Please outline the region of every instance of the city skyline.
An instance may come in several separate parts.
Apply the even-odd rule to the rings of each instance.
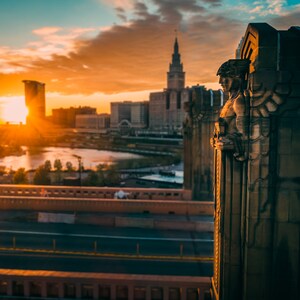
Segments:
[[[24,99],[24,87],[21,80],[36,80],[46,83],[46,106],[48,116],[53,108],[86,105],[97,107],[99,113],[109,112],[109,102],[114,101],[122,101],[126,100],[139,101],[148,100],[150,92],[161,90],[166,87],[166,74],[171,58],[172,48],[176,29],[186,74],[186,85],[204,84],[209,88],[218,88],[216,71],[221,62],[232,56],[238,43],[249,21],[254,22],[267,22],[280,29],[286,29],[291,25],[296,24],[300,14],[300,5],[296,1],[228,1],[191,0],[179,1],[160,0],[146,1],[116,0],[36,1],[2,0],[0,16],[0,80],[1,84],[0,95],[0,120],[11,121],[25,114]]]

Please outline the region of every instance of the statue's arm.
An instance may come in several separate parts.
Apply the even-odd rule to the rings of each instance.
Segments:
[[[248,98],[246,93],[246,96],[241,93],[240,94],[235,101],[233,107],[236,114],[236,127],[238,131],[238,133],[242,134],[243,137],[247,136],[248,131],[249,113],[248,104]]]

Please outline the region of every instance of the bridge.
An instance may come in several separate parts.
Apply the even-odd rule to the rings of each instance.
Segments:
[[[27,299],[34,297],[40,298],[115,299],[171,299],[202,300],[209,291],[212,272],[213,222],[212,223],[213,203],[207,202],[190,201],[190,192],[182,189],[138,189],[122,188],[125,199],[114,198],[121,188],[113,188],[17,185],[0,185],[0,219],[4,221],[1,229],[0,256],[0,298],[11,299],[17,297]],[[64,219],[74,216],[74,224],[62,224],[40,223],[40,217],[46,214],[60,216]],[[207,220],[204,222],[196,221],[200,214]],[[92,227],[93,220],[97,220],[97,226]],[[83,224],[84,217],[88,224]],[[108,272],[113,269],[116,273]]]
[[[205,296],[209,294],[210,284],[210,278],[206,277],[182,276],[137,275],[127,274],[94,273],[74,272],[44,271],[31,271],[0,269],[1,286],[0,288],[1,298],[8,299],[34,299],[44,299],[48,298],[57,299],[69,298],[74,299],[108,299],[148,300],[152,299],[163,300],[205,300]]]
[[[43,186],[33,186],[1,185],[0,194],[0,210],[23,210],[40,211],[44,210],[48,211],[99,212],[121,213],[164,214],[189,215],[203,215],[212,216],[214,207],[212,202],[198,201],[189,201],[189,192],[181,189],[134,189],[126,188],[121,190],[127,195],[127,199],[114,199],[115,195],[121,188],[101,188],[79,187]]]

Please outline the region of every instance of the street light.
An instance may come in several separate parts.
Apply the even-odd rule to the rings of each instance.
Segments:
[[[78,155],[74,155],[72,156],[78,159],[78,165],[79,179],[79,184],[81,187],[81,177],[82,165],[81,160],[82,162],[82,157]]]

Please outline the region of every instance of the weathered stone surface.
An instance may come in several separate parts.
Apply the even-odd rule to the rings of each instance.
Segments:
[[[285,155],[283,154],[279,156],[279,175],[280,177],[293,178],[297,177],[299,175],[300,157],[300,152],[299,154],[295,154]]]
[[[300,191],[298,190],[296,191],[291,191],[290,194],[289,201],[290,205],[286,207],[285,206],[285,210],[289,209],[288,214],[289,221],[293,223],[296,222],[300,223]]]
[[[281,222],[288,222],[289,218],[289,212],[290,202],[289,198],[290,198],[289,191],[285,190],[280,190],[282,191],[279,191],[278,197],[276,205],[276,219]]]
[[[216,149],[215,188],[216,208],[222,208],[221,215],[216,221],[215,236],[216,240],[221,239],[221,243],[216,243],[216,253],[222,253],[216,262],[220,265],[214,268],[215,272],[223,272],[213,277],[222,279],[217,291],[221,300],[242,299],[256,300],[295,299],[300,297],[299,285],[300,233],[300,90],[300,28],[294,27],[285,31],[278,31],[267,24],[249,24],[241,50],[241,58],[251,60],[247,85],[244,95],[249,101],[249,131],[249,135],[242,135],[245,154],[239,165],[236,161],[239,157],[234,155],[233,149],[239,146],[236,139],[226,133],[234,135],[238,132],[228,128],[238,117],[238,110],[232,110],[222,111],[220,115],[227,127],[219,120],[218,135],[214,137],[214,145]],[[238,278],[229,274],[238,267],[242,277]],[[231,142],[231,148],[219,145],[215,142]],[[231,298],[240,292],[242,296],[238,298]],[[227,75],[236,73],[229,68]],[[223,242],[225,243],[223,248],[217,247]],[[229,100],[233,100],[230,93],[229,87]],[[242,117],[247,119],[247,113]],[[239,265],[239,259],[244,263]]]

